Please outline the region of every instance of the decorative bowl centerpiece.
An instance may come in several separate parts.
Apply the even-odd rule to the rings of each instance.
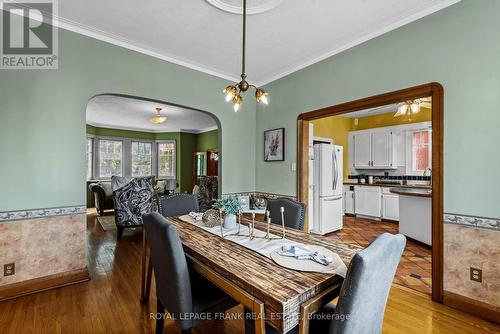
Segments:
[[[203,214],[202,219],[203,224],[207,227],[214,227],[220,225],[220,218],[221,218],[218,210],[213,209],[209,209]]]

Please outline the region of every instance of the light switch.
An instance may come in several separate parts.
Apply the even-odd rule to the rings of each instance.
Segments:
[[[296,171],[296,164],[297,163],[293,162],[291,164],[291,171],[294,172]]]

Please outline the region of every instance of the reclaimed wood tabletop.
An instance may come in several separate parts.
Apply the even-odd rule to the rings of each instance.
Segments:
[[[319,294],[330,286],[344,279],[337,275],[309,272],[303,272],[285,268],[278,265],[271,259],[231,241],[223,239],[194,225],[181,220],[177,217],[168,217],[167,220],[176,226],[180,238],[187,255],[192,257],[210,268],[222,277],[233,283],[264,303],[265,309],[266,322],[283,333],[299,324],[300,307],[303,303]],[[355,253],[361,249],[359,246],[348,244],[335,239],[316,235],[293,229],[286,228],[286,238],[305,244],[322,246],[338,254],[347,267]],[[271,223],[271,233],[281,235],[281,226]],[[257,221],[254,226],[260,230],[265,231],[268,225]],[[241,223],[248,224],[249,220],[243,218]]]

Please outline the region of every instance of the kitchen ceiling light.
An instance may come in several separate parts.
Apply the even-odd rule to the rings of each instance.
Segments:
[[[254,85],[249,84],[246,80],[245,66],[246,48],[246,27],[247,5],[247,0],[243,0],[243,17],[242,60],[242,68],[241,81],[237,84],[226,87],[223,91],[226,95],[226,102],[231,102],[233,105],[233,109],[236,113],[241,107],[243,102],[242,94],[246,92],[252,86],[256,91],[255,95],[257,102],[262,103],[267,105],[269,103],[268,98],[268,93],[263,90],[262,88],[258,88]]]
[[[162,109],[163,108],[155,108],[156,112],[156,115],[150,118],[149,119],[150,122],[154,124],[159,124],[164,123],[167,119],[167,117],[166,116],[162,116],[160,113]]]
[[[411,116],[412,114],[416,114],[420,112],[421,108],[421,102],[420,100],[416,100],[410,101],[412,100],[401,103],[400,106],[399,104],[397,111],[394,115],[394,117],[397,117],[406,115]]]

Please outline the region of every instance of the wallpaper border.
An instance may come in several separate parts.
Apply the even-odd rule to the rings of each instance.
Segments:
[[[82,205],[77,206],[59,207],[53,208],[31,209],[27,210],[7,211],[0,212],[0,223],[5,222],[23,220],[52,217],[57,216],[73,215],[82,214],[86,214],[86,206]]]

